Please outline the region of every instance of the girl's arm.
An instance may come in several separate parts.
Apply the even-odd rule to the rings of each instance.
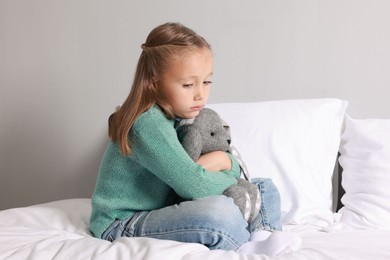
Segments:
[[[240,175],[240,169],[236,160],[229,154],[215,156],[222,160],[215,165],[222,171],[209,171],[192,160],[180,143],[172,122],[165,117],[158,108],[153,108],[141,115],[132,128],[130,136],[132,143],[133,154],[132,157],[143,167],[174,189],[179,196],[186,199],[192,199],[215,195],[221,195],[226,188],[237,183],[237,179]],[[230,166],[228,165],[226,156],[230,158]],[[211,161],[211,158],[204,157],[205,161]],[[214,158],[214,155],[209,156]]]
[[[227,171],[231,170],[232,166],[232,162],[229,156],[226,152],[220,151],[215,151],[200,156],[198,160],[196,162],[204,168],[209,171]]]

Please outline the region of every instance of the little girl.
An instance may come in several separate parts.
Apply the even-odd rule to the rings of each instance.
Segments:
[[[179,142],[174,127],[175,120],[194,118],[206,104],[209,94],[213,72],[213,59],[210,46],[203,38],[187,27],[176,23],[169,23],[158,26],[151,31],[142,47],[142,52],[139,59],[130,93],[123,105],[109,117],[109,136],[111,140],[102,160],[96,185],[92,200],[92,214],[90,220],[90,228],[95,237],[112,241],[122,237],[145,237],[203,244],[211,249],[236,250],[240,252],[274,255],[294,250],[298,247],[299,239],[281,231],[280,214],[280,198],[277,190],[270,180],[260,178],[254,182],[260,189],[262,203],[259,216],[251,223],[246,223],[240,211],[230,198],[221,195],[226,188],[236,183],[240,175],[240,167],[231,154],[219,151],[202,155],[196,163],[190,158]],[[175,204],[178,195],[185,201]]]

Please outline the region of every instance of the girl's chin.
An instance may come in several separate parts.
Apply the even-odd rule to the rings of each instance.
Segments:
[[[190,111],[192,112],[184,113],[182,113],[184,114],[178,117],[185,119],[190,119],[195,117],[199,115],[200,111]]]

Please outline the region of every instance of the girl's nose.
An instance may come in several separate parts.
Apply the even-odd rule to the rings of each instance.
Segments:
[[[204,97],[204,92],[202,88],[203,87],[198,87],[196,91],[195,98],[195,100],[202,100]]]

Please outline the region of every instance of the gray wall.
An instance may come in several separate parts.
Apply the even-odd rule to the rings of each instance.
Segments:
[[[0,209],[74,197],[90,197],[93,190],[101,156],[107,143],[106,130],[107,117],[127,96],[141,45],[152,28],[166,21],[180,21],[206,37],[214,47],[215,59],[215,73],[213,91],[210,99],[211,103],[303,98],[339,97],[350,101],[348,113],[357,118],[375,117],[390,118],[390,110],[387,100],[390,95],[390,0],[250,0],[246,1],[232,0],[165,1],[75,0],[0,0],[0,177]]]

